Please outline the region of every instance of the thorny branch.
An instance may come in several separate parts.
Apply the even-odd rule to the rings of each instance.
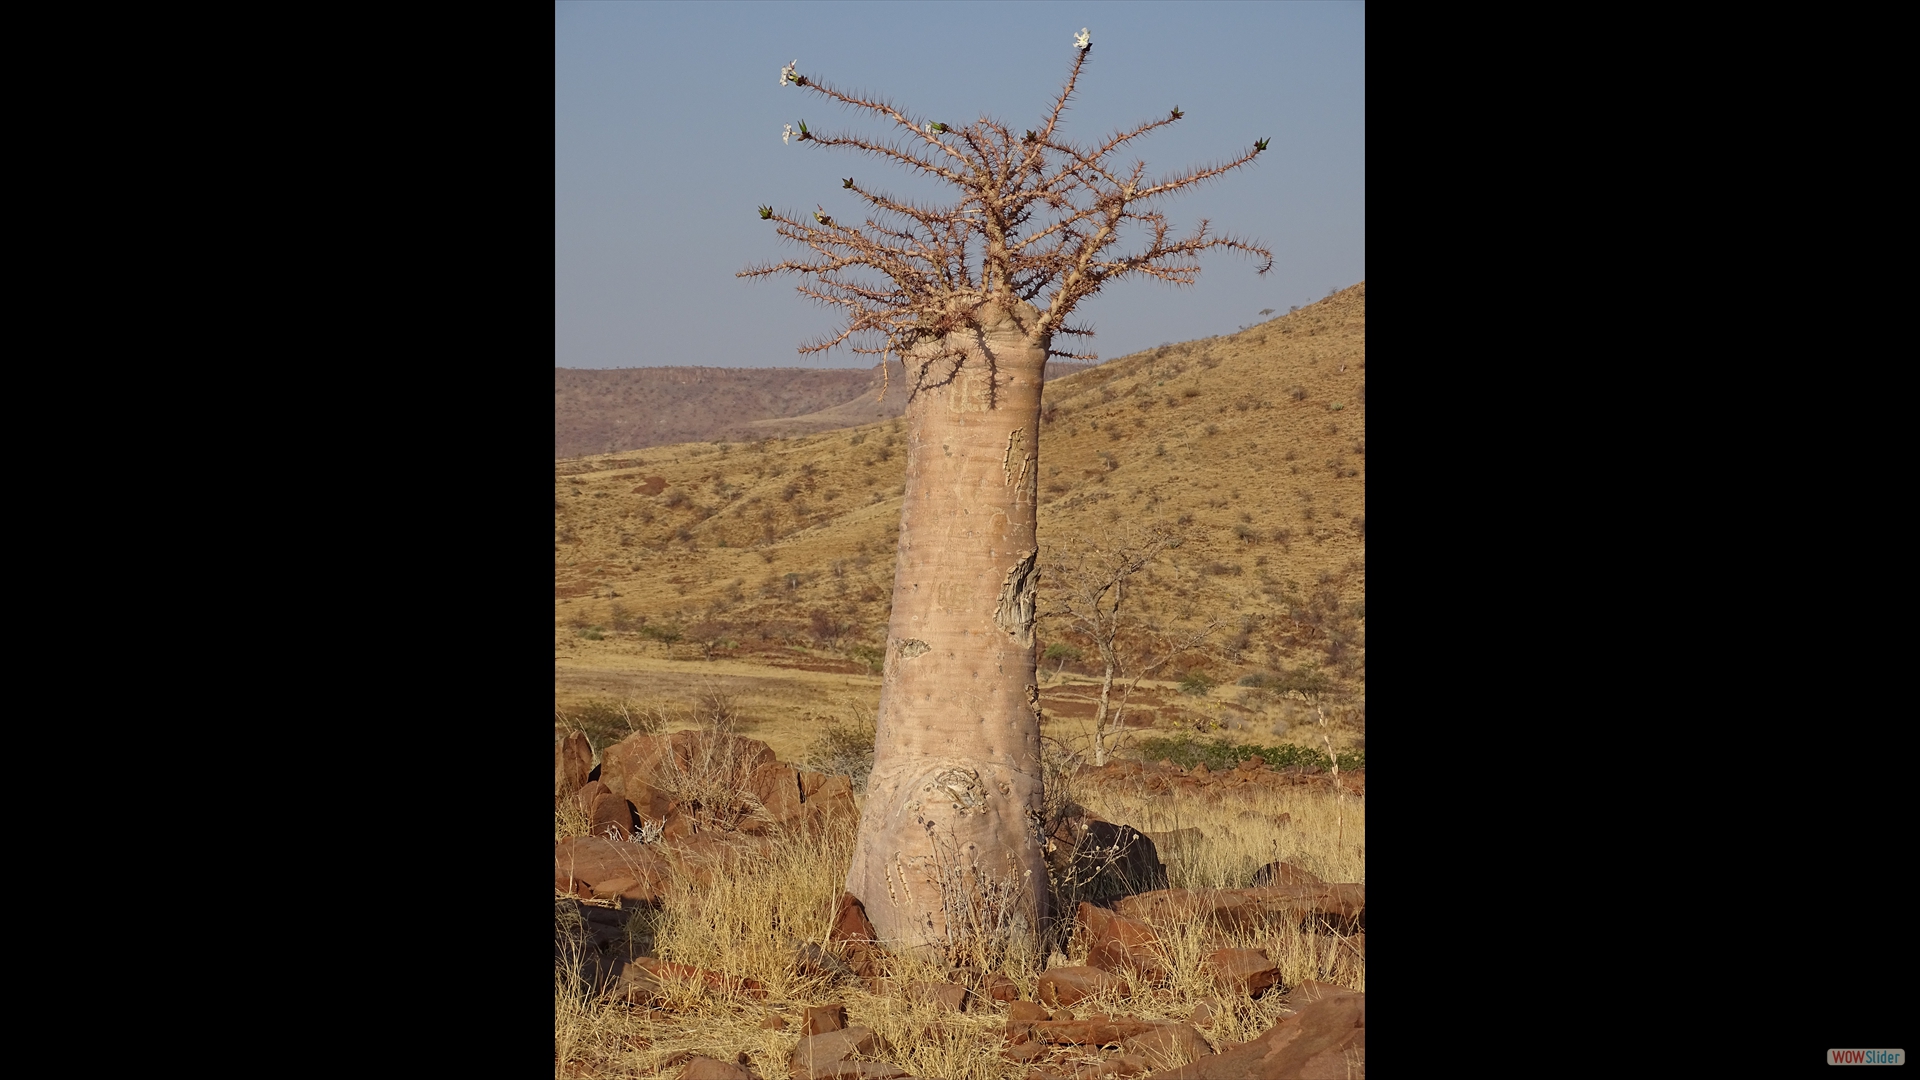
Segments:
[[[892,137],[817,132],[800,122],[799,142],[851,149],[957,188],[957,200],[947,205],[923,205],[871,189],[850,176],[841,183],[867,206],[859,225],[840,222],[818,205],[812,214],[795,215],[760,207],[760,217],[774,221],[781,239],[808,249],[804,257],[751,266],[736,276],[751,278],[790,273],[803,277],[798,292],[847,315],[838,332],[800,345],[801,354],[824,352],[844,344],[855,353],[916,358],[924,385],[941,358],[961,365],[966,356],[946,342],[957,330],[977,339],[976,309],[991,303],[1012,314],[1029,340],[1064,358],[1097,359],[1096,353],[1051,350],[1053,334],[1092,335],[1092,329],[1064,324],[1075,307],[1116,279],[1142,275],[1175,284],[1193,284],[1201,252],[1222,248],[1262,258],[1259,274],[1271,270],[1272,252],[1251,242],[1213,233],[1205,220],[1186,238],[1171,237],[1165,217],[1147,204],[1246,166],[1267,147],[1265,138],[1234,159],[1147,183],[1141,160],[1122,170],[1110,160],[1122,147],[1181,118],[1181,111],[1116,132],[1097,145],[1084,146],[1063,138],[1058,129],[1091,49],[1078,39],[1072,70],[1040,127],[1019,133],[987,117],[960,128],[908,114],[882,98],[845,92],[786,66],[781,81],[891,124]],[[1128,226],[1144,226],[1151,237],[1143,249],[1124,255],[1113,250]],[[1040,311],[1037,321],[1025,316],[1018,301],[1032,302]]]

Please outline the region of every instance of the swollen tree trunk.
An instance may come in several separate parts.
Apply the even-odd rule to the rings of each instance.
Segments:
[[[969,354],[953,379],[939,386],[952,361],[938,360],[907,408],[908,444],[904,501],[874,760],[847,889],[862,900],[878,935],[898,947],[958,944],[973,935],[1033,934],[1045,912],[1047,882],[1040,826],[1042,791],[1034,636],[1038,427],[1047,342],[1031,342],[1005,310],[985,306],[976,313],[982,336],[954,334],[948,344]],[[1023,303],[1023,321],[1031,326],[1039,312]]]

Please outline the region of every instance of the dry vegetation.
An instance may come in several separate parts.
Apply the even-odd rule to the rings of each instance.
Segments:
[[[1043,560],[1067,537],[1108,534],[1151,520],[1182,530],[1189,542],[1152,563],[1131,594],[1138,613],[1170,631],[1222,619],[1211,645],[1150,683],[1137,721],[1161,728],[1228,732],[1241,739],[1321,745],[1317,718],[1283,688],[1292,681],[1318,684],[1335,717],[1338,746],[1363,745],[1365,666],[1365,283],[1310,306],[1226,337],[1173,345],[1117,359],[1047,385],[1041,443]],[[555,462],[556,696],[563,706],[606,695],[681,696],[705,674],[733,680],[762,729],[754,731],[787,758],[800,749],[783,735],[816,717],[873,708],[878,692],[877,665],[889,614],[905,455],[903,420],[795,438],[682,445]],[[1086,685],[1093,649],[1044,622],[1039,649],[1078,645],[1083,659],[1044,663],[1059,679],[1044,690],[1050,715],[1092,716]]]
[[[1143,737],[1190,732],[1274,745],[1364,749],[1365,637],[1365,284],[1231,336],[1157,348],[1048,384],[1043,411],[1040,539],[1044,558],[1060,538],[1112,533],[1153,520],[1181,529],[1188,542],[1151,564],[1131,598],[1140,614],[1169,631],[1224,620],[1211,645],[1140,688],[1129,703],[1125,758]],[[555,462],[556,725],[586,728],[597,751],[627,731],[727,726],[768,743],[785,762],[820,761],[827,732],[856,741],[879,699],[878,661],[888,619],[905,452],[903,422],[894,419],[802,437],[681,445]],[[556,976],[556,1075],[677,1079],[691,1055],[745,1061],[761,1078],[785,1077],[804,1007],[837,1001],[894,1047],[886,1058],[918,1077],[978,1080],[1025,1078],[1031,1069],[1003,1057],[1005,1009],[987,1001],[960,1013],[794,973],[793,942],[824,944],[854,842],[851,829],[826,836],[783,838],[771,856],[706,888],[678,879],[661,907],[628,924],[649,955],[762,983],[766,996],[684,984],[666,1010],[599,1003]],[[1097,686],[1087,647],[1077,662],[1065,648],[1043,663],[1043,729],[1054,761],[1049,798],[1074,799],[1105,819],[1184,839],[1160,849],[1174,887],[1247,886],[1255,868],[1280,859],[1330,882],[1366,882],[1364,798],[1313,787],[1250,790],[1224,799],[1158,796],[1122,786],[1079,784],[1071,755],[1088,747]],[[1072,1011],[1186,1021],[1205,1000],[1226,1006],[1205,1034],[1217,1047],[1251,1038],[1272,1025],[1283,1004],[1221,995],[1199,962],[1209,948],[1265,948],[1289,986],[1310,978],[1365,990],[1364,956],[1332,936],[1281,925],[1210,934],[1185,924],[1155,926],[1173,973],[1163,986],[1139,986],[1129,999],[1077,1005]],[[1047,955],[987,956],[963,970],[897,957],[895,983],[952,978],[980,988],[995,973],[1011,978],[1030,1002]],[[556,815],[556,839],[586,831],[570,801]],[[1039,650],[1076,644],[1060,625],[1041,624]],[[1085,942],[1068,944],[1067,961],[1085,962]]]
[[[887,1059],[916,1076],[946,1080],[1015,1080],[1031,1070],[1004,1057],[1006,1008],[977,999],[959,1014],[895,993],[874,995],[861,982],[799,977],[792,966],[793,942],[824,945],[854,838],[850,827],[823,837],[786,839],[767,859],[705,887],[677,879],[660,911],[642,911],[629,926],[642,952],[761,984],[765,996],[730,985],[715,989],[688,982],[676,986],[666,1009],[597,1002],[561,975],[555,988],[557,1075],[677,1079],[684,1062],[696,1054],[733,1062],[743,1052],[755,1073],[767,1078],[785,1077],[805,1007],[844,1001],[850,1023],[870,1027],[894,1048]],[[1364,882],[1364,800],[1308,789],[1288,789],[1210,804],[1199,801],[1176,808],[1097,789],[1076,792],[1088,808],[1111,820],[1199,829],[1207,840],[1164,856],[1172,887],[1245,886],[1255,865],[1280,858],[1331,881]],[[1250,1039],[1271,1026],[1284,1007],[1273,994],[1256,999],[1221,993],[1200,961],[1210,950],[1223,947],[1261,948],[1280,966],[1286,986],[1313,979],[1365,991],[1365,960],[1340,938],[1287,926],[1209,932],[1191,922],[1155,925],[1172,972],[1163,986],[1137,985],[1129,996],[1080,1003],[1071,1015],[1122,1014],[1152,1020],[1190,1020],[1204,1001],[1219,1014],[1204,1033],[1215,1049]],[[894,958],[893,985],[950,978],[980,990],[996,975],[1007,976],[1031,1002],[1048,957],[1018,952],[955,969],[923,960]],[[556,822],[556,835],[579,835],[585,824],[563,809]],[[1086,943],[1071,939],[1065,953],[1068,964],[1086,963]],[[1095,1046],[1083,1054],[1090,1063],[1103,1059]]]

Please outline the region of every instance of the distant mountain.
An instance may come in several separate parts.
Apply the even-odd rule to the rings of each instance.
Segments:
[[[1156,559],[1128,592],[1128,606],[1170,631],[1190,631],[1217,619],[1214,646],[1164,677],[1198,669],[1233,692],[1208,708],[1239,708],[1262,694],[1268,722],[1288,715],[1259,680],[1287,670],[1299,679],[1326,679],[1326,698],[1363,706],[1365,689],[1366,309],[1364,281],[1320,302],[1230,335],[1164,346],[1109,361],[1047,385],[1042,404],[1038,538],[1043,566],[1065,547],[1090,538],[1113,541],[1154,523],[1179,530],[1187,542]],[[907,455],[905,421],[885,418],[847,429],[727,444],[698,443],[555,461],[555,642],[584,663],[663,649],[674,635],[691,635],[673,648],[693,650],[700,634],[735,642],[734,656],[767,658],[803,645],[853,658],[881,656],[888,629]],[[1068,644],[1093,659],[1094,645],[1061,623],[1042,619],[1039,648]],[[785,420],[809,423],[848,404]],[[1053,587],[1043,575],[1039,596],[1047,604]],[[1318,723],[1304,711],[1287,722]]]
[[[890,380],[879,365],[866,369],[667,367],[612,369],[555,369],[555,459],[686,443],[783,437],[854,427],[904,414],[906,396],[897,366]],[[1043,376],[1049,381],[1094,366],[1052,360]]]

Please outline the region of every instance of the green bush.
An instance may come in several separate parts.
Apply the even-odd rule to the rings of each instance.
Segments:
[[[1201,672],[1195,671],[1187,674],[1181,681],[1179,685],[1179,691],[1184,694],[1193,695],[1204,695],[1212,689],[1215,683]]]
[[[643,637],[669,644],[679,642],[682,636],[678,628],[649,625],[640,627],[639,632]]]
[[[1172,736],[1145,738],[1135,745],[1142,760],[1156,762],[1165,759],[1187,769],[1204,762],[1211,771],[1231,770],[1242,761],[1259,755],[1273,769],[1297,766],[1329,769],[1333,763],[1323,750],[1292,745],[1266,747],[1254,744],[1238,744],[1225,736],[1203,741],[1190,734],[1184,733]],[[1339,768],[1350,771],[1365,767],[1365,750],[1341,752],[1337,757]]]

